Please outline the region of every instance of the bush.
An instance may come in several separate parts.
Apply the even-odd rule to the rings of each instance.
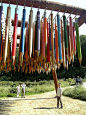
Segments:
[[[63,91],[63,95],[66,96],[71,97],[75,99],[77,99],[86,100],[86,89],[84,87],[80,86],[76,86],[75,88],[68,88]]]

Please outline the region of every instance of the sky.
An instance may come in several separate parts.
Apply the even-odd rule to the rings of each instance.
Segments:
[[[86,0],[54,0],[53,1],[58,2],[64,4],[75,6],[80,7],[86,9]],[[79,29],[80,36],[81,35],[86,35],[86,24],[84,23]],[[21,20],[22,16],[22,14],[24,6],[18,6],[18,20]],[[15,9],[16,5],[12,5],[11,3],[10,7],[11,5],[11,19],[14,19]],[[28,21],[31,7],[25,7],[26,9],[26,21]],[[3,3],[3,6],[5,18],[7,13],[7,8],[9,5],[10,4],[5,4]],[[38,9],[37,8],[33,8],[33,20],[35,20],[35,17]],[[41,18],[44,12],[44,9],[40,9],[40,12]],[[52,11],[47,10],[47,18],[51,12]],[[55,16],[57,12],[55,11],[53,11],[53,15]],[[20,29],[18,29],[18,35],[20,33]],[[60,13],[60,18],[63,14],[64,13]],[[51,1],[53,0],[47,0],[47,1]],[[73,17],[74,17],[74,15],[70,15]],[[69,14],[66,14],[67,17]],[[2,2],[4,1],[2,0]]]

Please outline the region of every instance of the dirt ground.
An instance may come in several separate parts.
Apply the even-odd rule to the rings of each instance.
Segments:
[[[81,101],[77,99],[74,99],[67,97],[62,96],[63,105],[63,109],[57,109],[56,107],[57,103],[57,99],[55,97],[54,99],[55,93],[55,91],[50,91],[52,92],[42,93],[44,94],[39,94],[27,96],[24,98],[8,98],[4,100],[1,100],[0,103],[0,115],[86,115],[86,103],[85,101]]]

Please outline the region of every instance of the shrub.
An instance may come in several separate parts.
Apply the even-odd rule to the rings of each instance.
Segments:
[[[68,88],[63,91],[63,95],[66,96],[71,97],[75,99],[77,99],[86,100],[86,89],[84,87],[80,86],[76,86],[75,88]]]

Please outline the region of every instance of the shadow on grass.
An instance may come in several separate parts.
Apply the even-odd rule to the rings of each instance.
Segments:
[[[8,115],[8,111],[9,113],[11,109],[12,111],[14,107],[10,104],[16,103],[14,102],[16,101],[4,100],[0,100],[0,115]]]

